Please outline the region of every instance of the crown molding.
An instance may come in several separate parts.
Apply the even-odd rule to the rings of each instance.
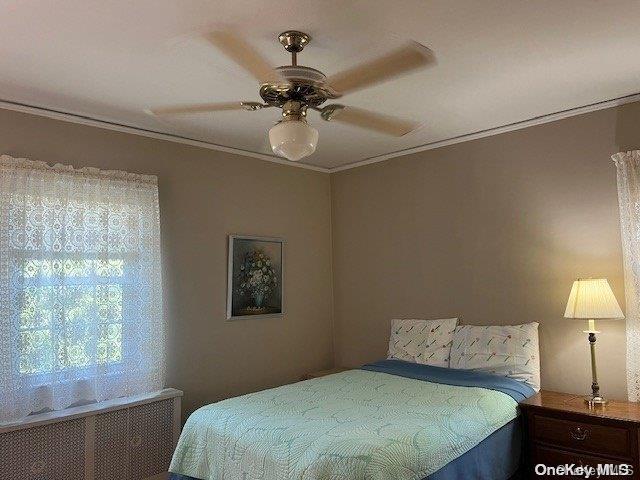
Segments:
[[[77,114],[6,100],[0,99],[0,108],[49,118],[66,122],[84,125],[120,132],[179,143],[259,159],[283,165],[326,173],[329,173],[330,169],[307,164],[290,162],[279,157],[221,145],[177,135],[151,130]]]
[[[330,174],[385,161],[394,158],[464,142],[496,135],[560,120],[574,116],[640,101],[640,92],[629,95],[615,98],[582,106],[535,117],[529,119],[500,126],[429,143],[423,145],[372,157],[353,163],[329,169]]]
[[[0,108],[25,113],[41,116],[67,122],[169,141],[263,160],[287,166],[305,169],[325,173],[335,173],[385,161],[394,158],[420,152],[509,132],[568,118],[574,116],[640,101],[640,93],[633,94],[560,111],[504,125],[457,136],[385,154],[374,156],[349,164],[332,168],[327,168],[301,163],[295,163],[274,156],[216,144],[191,138],[132,126],[72,113],[6,100],[0,99]]]

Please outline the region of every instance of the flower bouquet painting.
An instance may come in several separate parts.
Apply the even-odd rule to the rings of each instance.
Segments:
[[[282,280],[283,262],[283,239],[231,235],[229,239],[228,291],[227,312],[227,318],[232,319],[274,316],[279,316],[283,314],[283,284]]]

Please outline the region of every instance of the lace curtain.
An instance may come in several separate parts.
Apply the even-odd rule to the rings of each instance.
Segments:
[[[156,177],[87,168],[81,169],[14,158],[5,155],[0,157],[0,424],[17,421],[31,413],[65,408],[72,405],[158,390],[164,386],[164,330],[162,308],[159,212]]]
[[[617,169],[617,178],[623,251],[626,305],[627,371],[628,396],[631,401],[640,401],[640,151],[630,151],[616,154],[612,156]]]

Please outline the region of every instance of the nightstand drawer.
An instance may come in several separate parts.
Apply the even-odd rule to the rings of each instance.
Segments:
[[[533,414],[533,435],[534,439],[547,443],[587,452],[629,458],[633,458],[631,435],[629,429],[622,426],[601,425],[587,421],[572,421],[539,414]]]
[[[587,466],[596,468],[601,468],[601,476],[594,474],[592,478],[606,479],[621,478],[637,478],[637,476],[629,477],[629,473],[637,473],[631,462],[619,461],[604,458],[594,455],[568,452],[550,447],[541,446],[536,444],[533,449],[534,463],[533,468],[537,464],[542,464],[548,467],[562,466],[566,465]],[[533,478],[545,478],[545,475],[537,475]],[[618,476],[612,475],[606,475],[605,473],[613,474],[619,472]],[[548,476],[548,478],[559,478],[556,477]],[[622,475],[619,474],[626,472],[630,472]]]

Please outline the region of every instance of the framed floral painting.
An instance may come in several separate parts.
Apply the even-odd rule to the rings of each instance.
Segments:
[[[283,316],[283,258],[284,240],[277,238],[229,235],[228,270],[227,319],[242,319],[258,317]]]

